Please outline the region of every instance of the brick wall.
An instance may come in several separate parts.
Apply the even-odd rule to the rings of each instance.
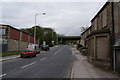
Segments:
[[[34,36],[30,35],[30,43],[34,43]]]
[[[23,32],[22,33],[22,41],[28,42],[28,34]]]
[[[19,40],[20,38],[20,30],[14,29],[15,28],[10,28],[9,38],[12,39],[14,39]]]

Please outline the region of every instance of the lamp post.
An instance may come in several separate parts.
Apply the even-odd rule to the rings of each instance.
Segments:
[[[38,15],[40,14],[35,14],[35,23],[34,34],[34,45],[36,41],[36,25],[37,19],[37,15]],[[41,14],[46,15],[45,11],[44,13]]]
[[[36,23],[37,15],[38,15],[40,14],[35,14],[35,23],[34,34],[34,45],[36,41]]]

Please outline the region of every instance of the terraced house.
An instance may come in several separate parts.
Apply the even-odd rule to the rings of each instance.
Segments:
[[[102,66],[100,67],[111,68],[111,66],[115,68],[116,68],[116,70],[120,69],[120,64],[119,66],[120,60],[120,2],[106,2],[105,4],[100,10],[94,17],[91,21],[91,26],[81,34],[81,41],[82,39],[81,44],[86,47],[87,47],[87,51],[88,59],[92,62],[93,62],[97,65]]]
[[[1,52],[3,53],[11,51],[19,51],[24,49],[27,48],[28,45],[30,44],[34,44],[34,36],[29,33],[24,32],[9,25],[5,25],[1,24],[0,27],[0,40],[1,44],[0,42],[0,47],[2,47],[1,51],[2,50]],[[39,41],[37,37],[36,38],[36,44],[39,44]]]

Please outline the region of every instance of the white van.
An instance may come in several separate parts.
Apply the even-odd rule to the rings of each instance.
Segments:
[[[33,50],[35,50],[36,53],[40,53],[39,45],[33,44],[29,45],[28,44],[28,49]]]

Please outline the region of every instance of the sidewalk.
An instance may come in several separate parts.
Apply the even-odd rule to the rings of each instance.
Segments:
[[[19,58],[21,56],[19,55],[10,55],[12,56],[0,57],[0,62],[3,61],[14,59]]]
[[[71,78],[118,78],[117,74],[114,74],[110,72],[107,72],[101,69],[96,67],[87,61],[87,59],[84,55],[83,57],[82,54],[75,48],[70,49],[72,50],[73,55],[77,56],[76,57],[76,59],[73,63],[72,71],[71,74]]]

